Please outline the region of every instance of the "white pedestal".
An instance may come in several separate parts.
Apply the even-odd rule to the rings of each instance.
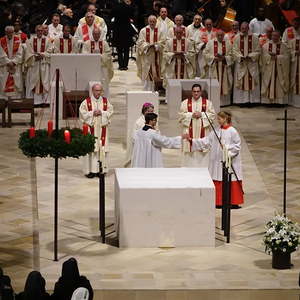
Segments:
[[[127,169],[115,169],[115,198],[116,228],[119,239],[119,243],[120,247],[182,247],[215,246],[215,196],[214,185],[206,168],[131,168]]]
[[[127,117],[127,121],[126,128],[127,135],[126,144],[128,145],[129,141],[130,141],[134,124],[141,114],[142,106],[145,102],[149,102],[153,104],[154,106],[154,110],[158,115],[159,107],[159,103],[158,94],[157,92],[145,91],[127,91],[126,95]]]
[[[178,114],[182,100],[182,90],[191,90],[192,86],[197,83],[201,85],[202,89],[205,89],[208,93],[208,98],[213,104],[215,111],[219,113],[220,107],[220,99],[219,84],[216,79],[195,79],[191,80],[187,79],[168,79],[167,84],[166,94],[166,98],[168,105],[168,111],[169,119],[178,119]],[[211,87],[209,86],[211,82]]]

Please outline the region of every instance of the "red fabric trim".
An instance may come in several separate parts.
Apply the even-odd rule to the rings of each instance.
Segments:
[[[294,39],[295,38],[294,29],[293,27],[289,27],[288,29],[287,27],[287,34],[288,40]]]
[[[147,27],[146,30],[146,42],[149,43],[150,43],[150,28]]]
[[[10,92],[14,92],[14,89],[15,85],[13,76],[10,73],[7,78],[4,92],[8,93]]]
[[[86,41],[90,39],[89,36],[89,32],[87,23],[86,25],[85,23],[82,27],[82,31],[83,41]]]
[[[60,38],[60,53],[64,53],[64,42],[63,38]]]
[[[244,203],[244,199],[241,187],[242,185],[242,181],[232,181],[231,184],[231,204],[235,205],[239,205]],[[215,199],[216,205],[222,205],[222,181],[217,181],[213,180],[215,187]]]

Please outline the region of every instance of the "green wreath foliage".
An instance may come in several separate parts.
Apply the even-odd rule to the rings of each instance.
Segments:
[[[83,135],[82,131],[78,128],[71,129],[69,128],[62,128],[57,131],[55,130],[53,131],[51,136],[48,136],[48,132],[44,129],[36,130],[34,139],[29,137],[29,129],[21,133],[19,138],[18,145],[22,151],[25,156],[30,157],[47,157],[49,156],[53,158],[68,158],[66,157],[78,158],[87,154],[94,151],[94,146],[96,137],[90,134]],[[66,143],[64,139],[64,132],[66,129],[70,131],[71,139],[70,144]]]

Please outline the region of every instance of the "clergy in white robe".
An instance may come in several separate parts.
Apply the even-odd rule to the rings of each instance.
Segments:
[[[293,19],[293,26],[286,28],[283,34],[282,38],[282,42],[287,43],[292,40],[298,38],[296,39],[300,39],[300,17],[297,17]]]
[[[174,27],[175,24],[174,23],[169,17],[168,19],[168,11],[166,7],[161,7],[160,10],[160,15],[157,19],[157,26],[162,33],[167,37],[169,30]]]
[[[291,52],[290,77],[290,103],[287,103],[295,107],[300,107],[300,37],[296,38],[288,41],[288,45]]]
[[[163,167],[163,161],[162,157],[161,148],[180,149],[182,144],[182,140],[181,136],[175,137],[168,137],[160,135],[155,129],[155,127],[157,120],[157,115],[154,113],[149,113],[145,115],[145,119],[146,125],[141,129],[137,130],[134,136],[133,141],[134,145],[132,155],[132,167],[137,168],[159,168]]]
[[[70,34],[71,30],[71,28],[69,25],[65,25],[63,28],[63,32],[61,36],[55,38],[53,44],[53,51],[54,53],[67,54],[74,53],[78,53],[78,47],[76,39]]]
[[[89,4],[87,8],[87,12],[90,13],[92,13],[94,16],[94,24],[101,29],[101,38],[102,40],[106,40],[107,30],[107,26],[105,20],[99,16],[96,15],[97,8],[96,7],[94,4]],[[79,20],[79,25],[83,25],[87,23],[87,21],[85,17],[84,17]]]
[[[22,70],[22,55],[23,51],[21,39],[18,36],[14,35],[14,26],[6,26],[5,31],[6,35],[0,39],[0,97],[7,99],[7,97],[21,98],[23,89]]]
[[[205,27],[204,28],[200,28],[194,35],[193,40],[195,41],[196,59],[196,76],[202,78],[208,78],[208,74],[209,66],[208,66],[204,57],[203,52],[208,42],[216,37],[217,29],[213,28],[213,24],[211,19],[206,19],[204,23]]]
[[[92,38],[92,33],[94,29],[99,27],[95,22],[95,17],[93,13],[89,12],[87,14],[86,12],[85,18],[86,22],[82,24],[79,24],[74,35],[74,38],[77,40],[79,49],[81,48],[83,43],[88,40],[91,40]]]
[[[218,112],[218,122],[220,126],[216,131],[218,139],[212,130],[209,135],[201,139],[191,139],[193,151],[210,149],[210,156],[208,169],[215,185],[216,197],[216,205],[217,207],[222,205],[222,170],[223,150],[222,147],[225,147],[228,149],[228,153],[231,158],[232,165],[237,175],[232,174],[231,193],[231,203],[235,209],[237,206],[244,203],[242,184],[242,167],[240,151],[241,153],[241,140],[238,132],[231,124],[231,114],[227,112]],[[220,140],[223,146],[220,145],[219,140]]]
[[[179,115],[179,122],[181,126],[183,134],[188,134],[191,139],[196,138],[202,138],[208,135],[210,131],[210,124],[209,119],[212,122],[215,118],[215,111],[213,107],[212,102],[205,98],[201,96],[201,86],[198,84],[194,84],[192,87],[192,98],[184,100],[181,104]],[[208,159],[209,155],[207,150],[201,151],[193,151],[191,143],[184,139],[182,150],[183,154],[182,167],[208,167]]]
[[[38,105],[42,104],[46,102],[50,86],[50,57],[53,50],[53,46],[49,38],[43,36],[43,32],[42,25],[36,25],[36,36],[33,36],[28,40],[26,42],[25,63],[27,68],[26,83],[26,98],[34,98],[34,104]]]
[[[272,27],[274,30],[274,26],[273,24],[270,20],[265,17],[265,9],[262,7],[258,8],[257,17],[251,20],[249,26],[252,33],[260,35],[266,33],[266,29],[270,27]]]
[[[199,14],[195,14],[193,18],[193,23],[187,26],[187,30],[189,38],[193,40],[196,33],[198,33],[201,28],[205,28],[204,27],[202,23],[202,18]]]
[[[154,106],[152,103],[148,102],[145,102],[142,107],[141,114],[137,120],[135,122],[132,130],[130,142],[129,140],[128,143],[126,153],[126,158],[124,166],[126,166],[125,167],[129,165],[131,161],[133,145],[133,139],[136,132],[138,130],[144,127],[145,125],[145,115],[148,113],[153,113],[154,111]],[[156,125],[156,131],[157,129],[157,123]]]
[[[234,74],[235,78],[234,82],[233,99],[233,103],[239,104],[250,103],[260,103],[260,92],[259,71],[259,67],[260,49],[258,36],[249,32],[249,27],[248,23],[244,22],[241,25],[241,32],[235,37],[233,45],[233,55],[235,62]]]
[[[100,96],[103,92],[103,87],[99,84],[95,84],[92,88],[92,96],[84,100],[81,104],[79,110],[79,116],[82,123],[88,125],[90,129],[90,133],[96,137],[94,152],[90,153],[83,158],[84,169],[83,170],[86,177],[91,178],[95,177],[99,171],[99,166],[98,164],[99,158],[102,163],[104,173],[107,173],[108,169],[107,157],[109,150],[108,146],[109,144],[109,134],[108,127],[110,123],[113,112],[113,107],[107,98]]]
[[[109,84],[114,74],[112,58],[112,53],[110,48],[108,44],[105,40],[101,40],[100,38],[101,36],[101,32],[100,28],[95,28],[93,31],[92,35],[92,39],[87,41],[83,43],[82,53],[87,54],[100,54],[102,73],[103,71],[103,77],[101,80],[105,93],[105,95],[109,96]]]
[[[52,23],[48,26],[49,34],[50,39],[55,40],[53,39],[57,38],[62,35],[63,30],[63,26],[64,25],[60,24],[60,18],[59,14],[55,13],[52,17]]]
[[[238,21],[234,21],[232,24],[232,30],[226,33],[225,35],[225,39],[228,39],[231,43],[232,45],[234,42],[234,38],[238,35],[239,31],[239,23]]]
[[[233,79],[232,74],[232,69],[231,67],[233,63],[232,50],[232,45],[229,41],[224,39],[224,31],[219,30],[215,39],[209,41],[204,51],[204,55],[206,62],[209,67],[209,78],[216,79],[218,80],[220,87],[220,105],[223,106],[229,105],[232,103],[230,98]]]
[[[167,79],[193,79],[195,76],[195,53],[194,44],[190,39],[184,38],[183,33],[183,29],[179,27],[175,29],[175,37],[172,39],[167,39],[164,51],[162,68],[162,72],[164,77],[164,86],[167,86]]]
[[[149,25],[141,29],[137,42],[137,56],[136,60],[137,68],[137,75],[142,81],[144,86],[144,90],[154,91],[155,85],[155,81],[160,81],[162,77],[161,72],[161,66],[162,56],[165,40],[165,36],[159,29],[156,25],[157,21],[155,16],[152,15],[148,17],[148,21]]]
[[[262,99],[262,103],[269,104],[287,104],[287,96],[289,88],[289,50],[286,44],[280,41],[280,32],[275,30],[272,34],[272,40],[268,42],[263,46],[262,59],[262,86],[261,91]]]
[[[174,25],[173,27],[169,29],[167,36],[168,39],[172,39],[175,38],[175,32],[176,28],[182,28],[182,33],[184,38],[189,38],[188,32],[187,29],[183,24],[184,23],[184,19],[182,15],[176,15],[174,19],[175,24]]]

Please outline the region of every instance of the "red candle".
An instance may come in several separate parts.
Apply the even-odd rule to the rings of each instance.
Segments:
[[[53,122],[54,121],[50,120],[48,122],[48,136],[51,136],[53,131]]]
[[[83,124],[83,135],[85,135],[85,137],[88,133],[89,126],[87,124]]]
[[[69,130],[65,130],[64,133],[64,139],[67,144],[70,144],[71,140],[71,138]]]
[[[32,126],[29,130],[29,136],[30,138],[34,138],[35,136],[35,128],[33,127]]]

